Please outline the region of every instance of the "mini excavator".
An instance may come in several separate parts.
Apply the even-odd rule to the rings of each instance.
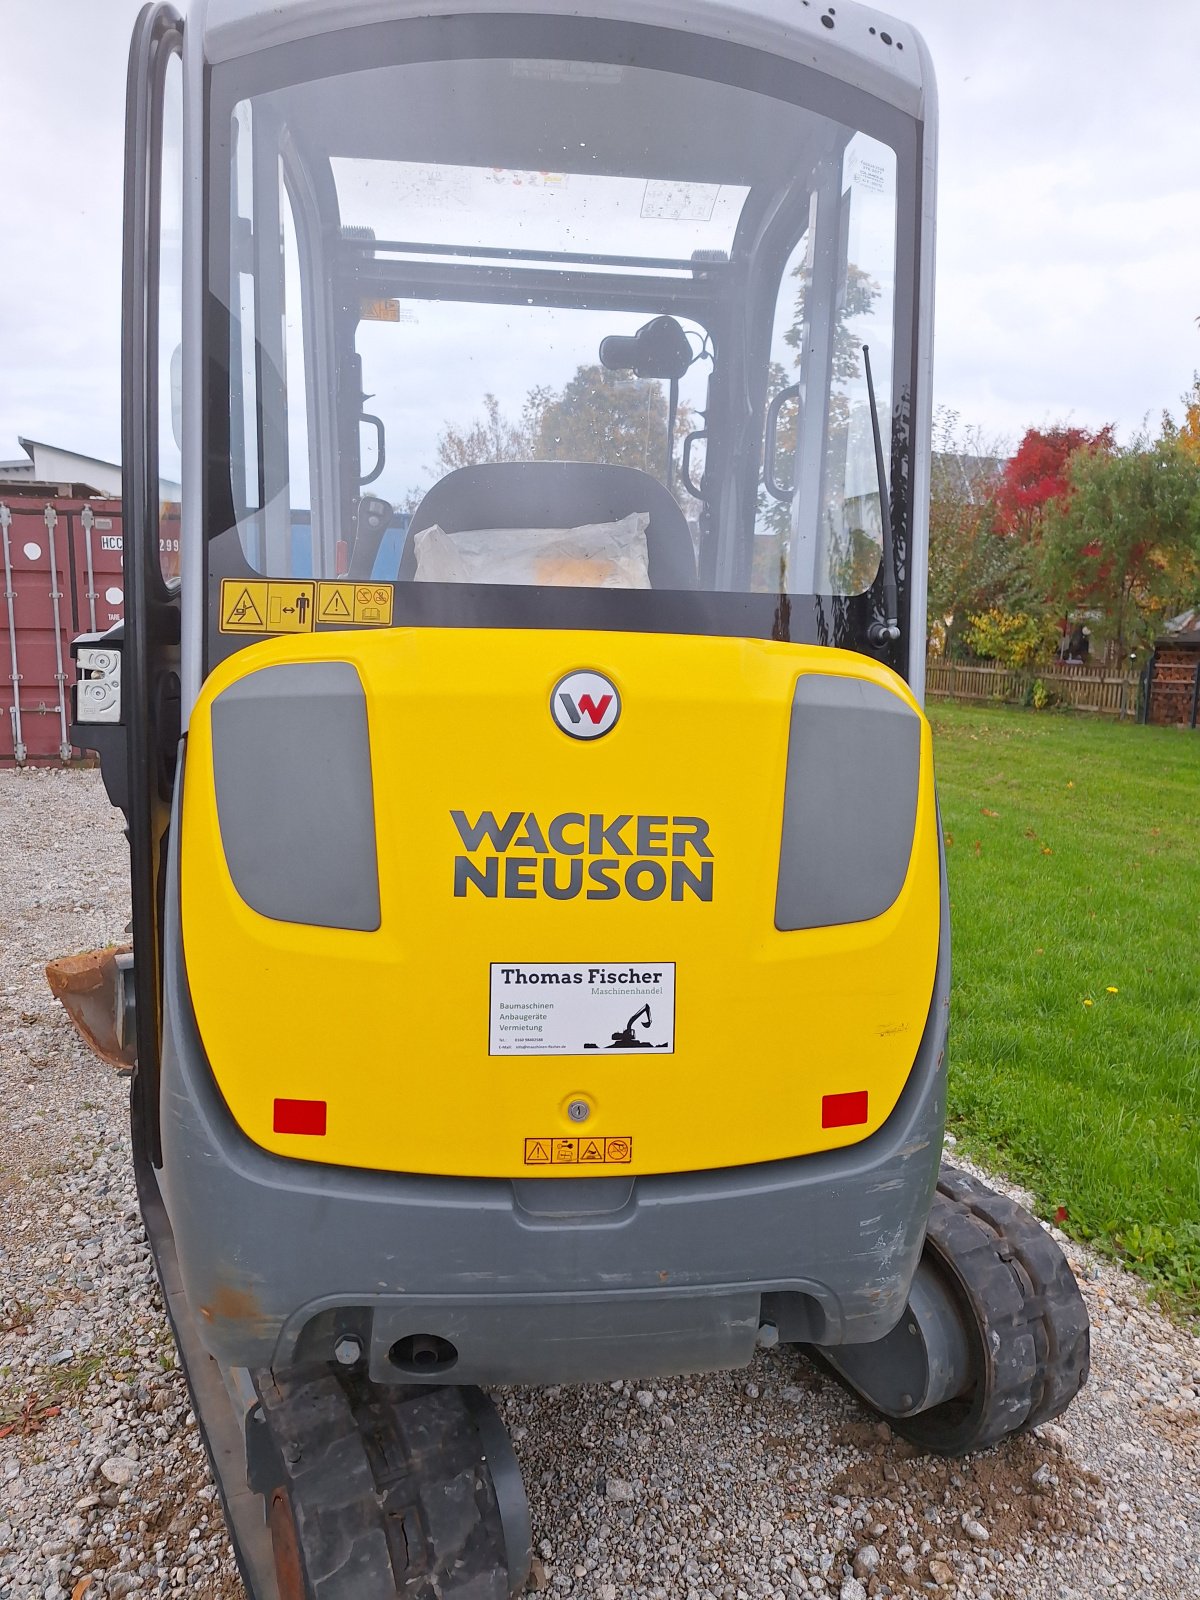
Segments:
[[[56,975],[108,1058],[131,1066],[133,1150],[144,1222],[247,1589],[256,1600],[498,1600],[523,1588],[530,1563],[529,1507],[490,1389],[738,1368],[765,1347],[808,1351],[917,1448],[953,1456],[984,1449],[1062,1413],[1088,1376],[1088,1317],[1062,1251],[1028,1212],[942,1163],[951,943],[930,731],[923,712],[937,101],[928,54],[915,30],[853,0],[420,0],[195,0],[186,17],[157,0],[137,20],[129,63],[123,291],[124,624],[76,643],[75,743],[95,750],[130,843],[133,947]]]

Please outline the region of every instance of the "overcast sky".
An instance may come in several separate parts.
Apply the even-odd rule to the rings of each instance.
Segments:
[[[1200,166],[1196,125],[1200,78],[1200,0],[1050,0],[901,0],[893,9],[924,32],[938,70],[941,107],[940,203],[935,400],[994,437],[1061,420],[1092,426],[1113,420],[1125,436],[1166,407],[1175,409],[1200,362]],[[126,49],[139,0],[1,0],[0,101],[0,459],[18,456],[18,434],[114,460],[119,451],[119,338],[121,154]]]

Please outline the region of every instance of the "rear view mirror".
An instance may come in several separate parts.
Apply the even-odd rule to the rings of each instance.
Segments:
[[[599,350],[601,364],[611,370],[631,370],[641,379],[665,379],[677,381],[686,373],[693,361],[692,347],[682,327],[674,317],[664,315],[653,319],[631,336],[608,336],[602,340]]]

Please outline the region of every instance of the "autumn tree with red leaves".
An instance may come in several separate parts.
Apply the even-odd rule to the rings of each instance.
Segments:
[[[1108,425],[1098,430],[1064,426],[1027,430],[1016,452],[1004,467],[994,497],[997,531],[1030,541],[1037,536],[1047,504],[1070,493],[1071,488],[1067,465],[1077,453],[1108,454],[1115,448],[1113,426]]]
[[[1026,666],[1053,653],[1059,626],[1054,599],[1043,589],[1038,557],[1040,530],[1048,507],[1069,494],[1068,464],[1076,455],[1106,453],[1114,447],[1112,428],[1092,430],[1064,426],[1027,430],[1015,454],[1005,461],[994,448],[990,460],[958,439],[957,417],[942,412],[931,483],[929,594],[935,637],[939,632],[950,650],[962,642],[974,653],[1001,660],[1009,666]]]
[[[991,490],[986,533],[981,528],[981,543],[1003,553],[990,565],[1003,575],[1002,587],[967,613],[964,641],[973,652],[1018,667],[1029,666],[1053,654],[1064,612],[1061,595],[1046,579],[1047,569],[1041,550],[1043,530],[1055,510],[1068,504],[1075,487],[1072,472],[1076,462],[1108,458],[1116,448],[1111,425],[1098,430],[1064,426],[1027,430],[1015,454],[1000,466]]]

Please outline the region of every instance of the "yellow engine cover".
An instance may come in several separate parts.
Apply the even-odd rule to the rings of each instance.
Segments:
[[[858,655],[814,647],[729,638],[571,632],[398,629],[278,638],[245,648],[212,673],[190,717],[181,834],[181,914],[186,968],[199,1030],[214,1077],[234,1119],[256,1144],[287,1157],[393,1171],[505,1177],[570,1176],[707,1169],[788,1157],[860,1141],[887,1119],[910,1071],[930,1006],[939,934],[939,859],[929,727],[923,718],[914,850],[900,893],[888,910],[865,921],[781,933],[774,924],[792,697],[802,673],[856,677],[915,703],[898,677]],[[377,843],[380,925],[374,932],[310,926],[262,916],[239,897],[223,851],[214,780],[211,704],[225,688],[268,665],[315,661],[351,663],[365,689]],[[554,685],[577,667],[601,671],[620,689],[621,716],[609,734],[591,741],[566,737],[549,714]],[[526,1022],[584,1002],[580,1053],[531,1044]],[[826,1097],[865,1095],[866,1122],[824,1126]],[[322,1107],[319,1131],[280,1131],[279,1101]],[[506,851],[463,838],[486,812],[508,828]],[[622,817],[631,855],[614,857],[600,831]],[[649,993],[651,1026],[629,1013]],[[612,1048],[622,1030],[637,1047]],[[564,894],[546,894],[544,872]]]

